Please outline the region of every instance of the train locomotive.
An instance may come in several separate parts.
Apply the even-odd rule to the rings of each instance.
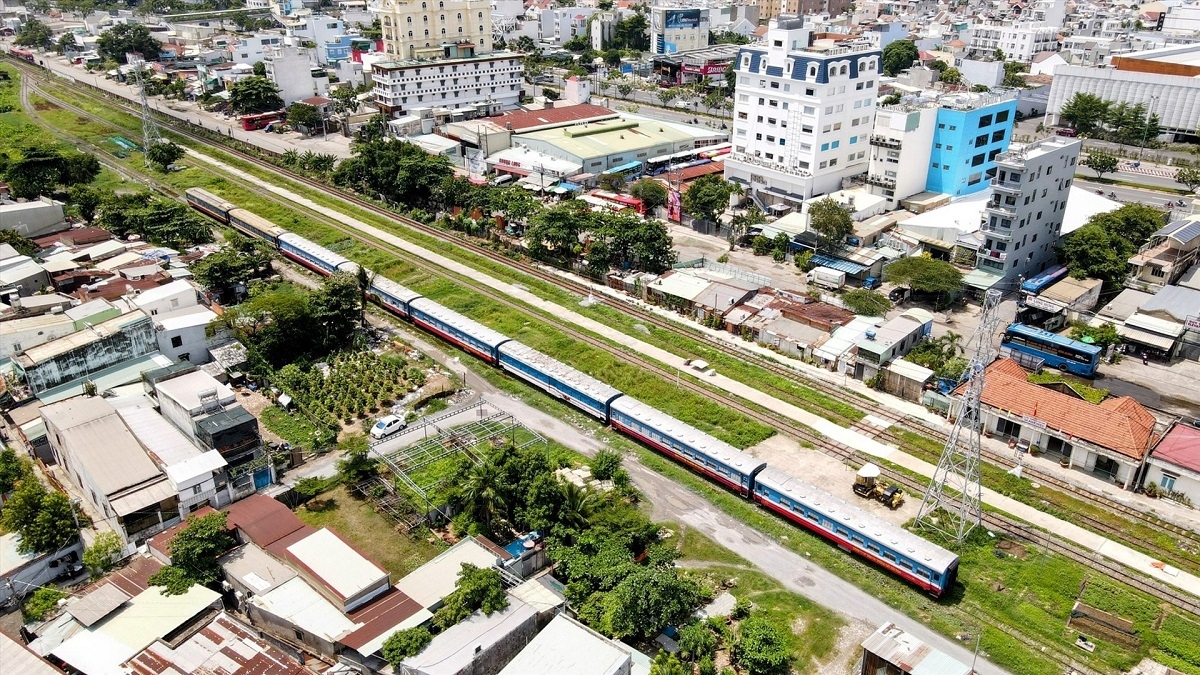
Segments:
[[[720,484],[724,488],[828,540],[840,548],[873,563],[939,598],[956,583],[959,556],[744,452],[535,349],[503,335],[386,278],[373,274],[367,296],[385,309],[522,380]],[[340,271],[358,273],[357,264],[302,237],[281,228],[200,188],[186,190],[187,202],[202,213],[245,234],[271,243],[281,254],[324,276]]]

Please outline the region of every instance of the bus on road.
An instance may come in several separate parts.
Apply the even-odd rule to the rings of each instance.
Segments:
[[[1087,378],[1094,378],[1097,373],[1102,347],[1071,339],[1054,333],[1018,323],[1013,323],[1005,330],[1000,345],[1002,349],[1008,349],[1040,358],[1044,361],[1044,365]]]
[[[240,120],[243,130],[250,131],[262,129],[273,122],[280,122],[286,119],[287,114],[285,110],[273,112],[249,115],[244,116]]]

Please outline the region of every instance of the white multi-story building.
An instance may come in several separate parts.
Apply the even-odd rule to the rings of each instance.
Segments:
[[[650,25],[650,34],[651,52],[655,54],[673,54],[706,48],[708,44],[708,36],[710,27],[708,10],[701,8],[666,7],[657,6],[651,8]]]
[[[1167,33],[1184,34],[1190,35],[1200,32],[1200,5],[1192,4],[1179,4],[1169,8],[1163,22],[1162,31]]]
[[[588,36],[588,23],[591,16],[597,12],[595,8],[577,7],[549,8],[541,10],[539,14],[539,41],[560,46],[575,36]]]
[[[319,63],[328,64],[327,52],[325,45],[336,42],[346,34],[346,28],[342,20],[335,17],[318,14],[309,14],[299,18],[295,27],[291,29],[291,34],[311,41],[315,46],[315,54]]]
[[[263,57],[267,75],[279,89],[285,107],[297,101],[315,96],[325,96],[329,89],[329,81],[327,71],[316,63],[315,53],[305,48],[283,45],[278,45],[268,49]]]
[[[978,256],[976,270],[964,278],[966,285],[982,290],[994,287],[1003,291],[1016,290],[1021,278],[1029,278],[1043,271],[1053,262],[1081,146],[1079,140],[1058,136],[1022,146],[1014,146],[997,158],[997,174],[992,183],[991,195],[983,214],[985,221],[981,230],[986,240]]]
[[[888,198],[890,208],[897,208],[901,200],[926,190],[927,174],[925,169],[931,161],[938,109],[936,102],[923,105],[899,104],[881,107],[877,110],[870,139],[869,171],[868,188],[872,193]]]
[[[515,52],[497,52],[476,56],[447,48],[445,58],[437,60],[414,60],[378,62],[373,65],[374,94],[376,106],[391,118],[398,118],[417,108],[469,109],[470,117],[492,115],[518,106],[523,82],[523,55]]]
[[[1010,24],[987,24],[976,26],[971,29],[970,49],[977,54],[989,54],[998,49],[1003,51],[1007,60],[1030,61],[1034,54],[1047,51],[1059,51],[1060,47],[1058,36],[1061,30],[1061,26],[1030,22],[1026,22]]]
[[[864,173],[868,169],[869,139],[874,118],[878,81],[882,75],[880,51],[866,47],[845,47],[826,40],[814,41],[812,31],[800,17],[784,16],[771,24],[765,43],[746,46],[740,51],[734,65],[737,75],[735,94],[733,149],[726,161],[725,177],[748,188],[746,192],[766,203],[798,203],[806,198],[840,189],[844,178]]]
[[[264,60],[266,52],[270,49],[283,44],[284,37],[277,33],[257,33],[239,39],[228,46],[231,61],[236,63],[253,65]]]
[[[380,17],[386,53],[400,59],[437,58],[443,56],[443,45],[469,43],[475,46],[476,54],[491,51],[493,30],[490,1],[486,0],[379,0],[368,7]]]

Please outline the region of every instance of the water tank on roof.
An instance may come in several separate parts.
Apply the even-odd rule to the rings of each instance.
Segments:
[[[867,340],[874,341],[876,338],[876,332],[874,331],[866,331],[865,336]]]

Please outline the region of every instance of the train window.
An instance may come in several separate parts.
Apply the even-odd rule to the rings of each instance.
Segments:
[[[805,513],[806,517],[815,522],[819,522],[818,516],[813,512],[810,511]]]
[[[895,562],[897,557],[893,554],[889,552],[885,552],[882,556],[889,560]]]
[[[854,543],[860,544],[860,545],[864,543],[863,539],[860,537],[856,536],[852,536],[851,539]]]
[[[873,553],[877,555],[880,553],[880,549],[876,546],[872,544],[867,544],[867,549]]]
[[[900,562],[901,566],[907,569],[912,570],[913,566],[909,561],[905,560],[901,560]]]

